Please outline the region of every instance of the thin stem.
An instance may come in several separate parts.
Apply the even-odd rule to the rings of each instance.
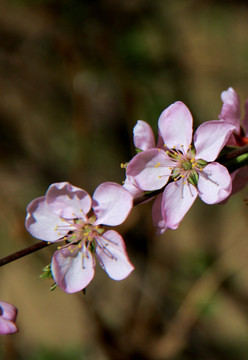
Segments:
[[[30,246],[16,252],[5,257],[1,259],[0,260],[0,266],[2,266],[6,264],[16,260],[27,255],[37,251],[52,244],[52,243],[47,242],[43,241],[40,241]]]

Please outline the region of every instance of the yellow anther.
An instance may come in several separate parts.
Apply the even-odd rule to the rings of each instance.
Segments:
[[[61,248],[61,246],[58,246],[57,249],[60,250]]]
[[[159,178],[161,178],[160,174],[158,177]]]

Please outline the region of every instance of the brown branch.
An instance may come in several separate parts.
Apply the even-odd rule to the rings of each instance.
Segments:
[[[6,264],[16,260],[27,255],[37,251],[52,244],[53,243],[43,241],[39,241],[39,242],[32,245],[16,252],[5,257],[1,259],[0,260],[0,266],[2,266]]]

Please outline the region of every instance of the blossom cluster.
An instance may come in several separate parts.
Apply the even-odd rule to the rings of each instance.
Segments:
[[[95,275],[96,259],[112,280],[122,280],[129,276],[134,268],[128,257],[125,244],[121,235],[110,227],[119,225],[125,221],[133,206],[133,202],[140,196],[146,195],[141,203],[154,198],[152,209],[153,223],[159,234],[169,229],[176,229],[198,196],[207,204],[222,203],[234,193],[242,189],[248,183],[248,172],[247,159],[233,170],[226,168],[221,156],[223,148],[238,149],[248,145],[248,99],[245,103],[245,116],[241,119],[240,99],[234,89],[230,88],[220,94],[223,104],[218,120],[204,121],[193,134],[193,120],[190,110],[183,102],[177,101],[163,111],[158,120],[158,136],[157,143],[150,125],[140,119],[133,129],[134,141],[137,153],[126,166],[126,178],[123,185],[107,182],[100,184],[91,197],[86,191],[67,182],[58,182],[50,185],[45,195],[35,199],[27,206],[26,229],[33,236],[48,243],[59,244],[52,257],[51,264],[43,269],[45,277],[52,277],[56,284],[67,293],[74,293],[85,289]],[[0,334],[14,333],[18,330],[15,323],[17,310],[13,305],[0,301]]]
[[[58,246],[52,258],[50,270],[55,283],[66,292],[72,293],[85,289],[93,278],[96,260],[112,279],[119,280],[126,278],[134,268],[127,255],[124,241],[120,234],[113,230],[106,229],[106,226],[115,226],[121,224],[127,217],[133,206],[133,198],[145,192],[159,191],[153,204],[152,211],[153,222],[159,234],[169,229],[176,229],[198,196],[207,204],[221,203],[231,195],[233,182],[239,189],[247,183],[247,165],[231,174],[224,165],[216,161],[221,151],[226,145],[241,146],[247,143],[248,117],[246,112],[242,126],[240,122],[240,106],[238,96],[231,87],[222,93],[223,106],[218,120],[206,121],[193,133],[193,119],[190,111],[184,103],[177,101],[164,110],[158,120],[158,139],[157,144],[150,125],[140,119],[134,128],[134,145],[139,150],[126,167],[126,178],[123,186],[110,182],[99,185],[91,199],[87,192],[66,182],[52,184],[45,195],[32,201],[27,208],[26,228],[34,237],[49,242],[65,242]]]

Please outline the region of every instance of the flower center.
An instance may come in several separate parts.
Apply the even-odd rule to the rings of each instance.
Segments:
[[[181,150],[175,149],[171,149],[166,151],[167,155],[172,159],[175,164],[172,168],[171,178],[176,181],[182,178],[185,179],[184,185],[187,181],[196,187],[198,183],[198,177],[199,179],[198,173],[203,171],[203,169],[207,164],[207,162],[201,159],[196,161],[195,156],[195,149],[190,146],[189,150],[185,153],[182,145]]]
[[[70,220],[62,219],[69,224],[65,226],[69,228],[67,234],[61,239],[66,241],[66,245],[62,246],[58,246],[59,250],[65,247],[73,253],[77,252],[79,250],[85,252],[89,251],[94,254],[96,248],[97,242],[96,238],[102,235],[105,231],[104,227],[100,225],[94,225],[96,218],[95,214],[86,220],[84,219],[74,219]]]

